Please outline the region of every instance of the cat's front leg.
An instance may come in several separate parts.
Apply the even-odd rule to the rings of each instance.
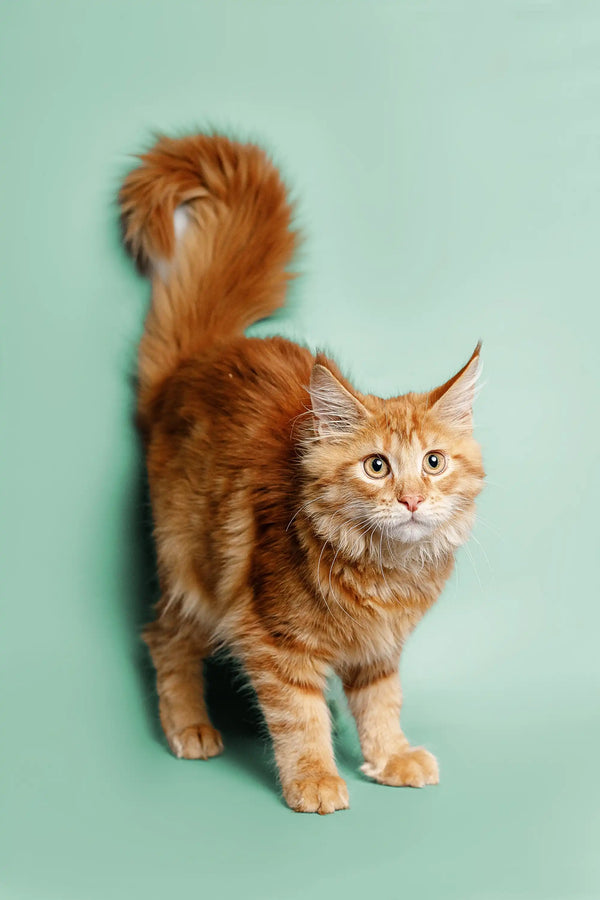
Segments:
[[[332,746],[329,711],[324,696],[326,673],[324,667],[270,646],[245,655],[245,665],[255,689],[273,741],[274,751],[285,801],[295,811],[325,814],[349,807],[348,791],[344,781],[337,772]]]
[[[341,674],[348,703],[357,725],[360,742],[365,762],[361,770],[375,780],[386,785],[420,787],[430,784],[437,784],[439,780],[438,766],[435,757],[422,747],[411,747],[400,727],[400,713],[402,701],[401,686],[396,664],[391,670],[378,666],[354,668]]]

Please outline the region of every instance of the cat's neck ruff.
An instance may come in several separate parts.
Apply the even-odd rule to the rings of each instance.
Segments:
[[[445,568],[459,546],[467,541],[473,526],[475,513],[474,509],[463,512],[460,518],[444,524],[420,540],[406,542],[391,536],[384,528],[373,526],[357,526],[354,522],[341,519],[336,523],[335,516],[304,509],[296,519],[296,528],[299,533],[310,534],[314,542],[328,555],[332,553],[352,566],[362,569],[370,565],[389,571],[419,572],[426,568]]]

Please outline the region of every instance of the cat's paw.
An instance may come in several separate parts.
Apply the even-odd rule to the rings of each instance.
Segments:
[[[421,787],[439,783],[439,771],[436,759],[432,754],[422,747],[408,749],[400,753],[395,754],[378,767],[366,762],[361,768],[366,775],[382,784],[397,786]]]
[[[284,796],[289,808],[299,812],[316,812],[320,814],[332,813],[337,810],[349,808],[349,796],[345,781],[339,775],[323,775],[291,781],[284,787]]]
[[[173,752],[178,758],[191,759],[206,759],[219,755],[223,750],[223,742],[220,734],[212,725],[203,723],[190,726],[168,736],[170,746]]]

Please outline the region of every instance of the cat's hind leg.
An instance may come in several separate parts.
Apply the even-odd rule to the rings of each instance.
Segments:
[[[209,654],[210,642],[197,622],[187,622],[172,614],[164,612],[144,631],[143,637],[149,649],[156,669],[160,719],[166,737],[173,754],[180,758],[191,759],[207,759],[221,753],[223,749],[222,737],[210,721],[204,697],[203,672],[203,658]]]

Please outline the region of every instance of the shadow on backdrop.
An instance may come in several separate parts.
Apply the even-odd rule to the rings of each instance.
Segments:
[[[127,517],[125,532],[128,543],[128,563],[130,591],[130,604],[128,612],[128,626],[132,633],[135,670],[138,676],[141,701],[144,705],[149,734],[169,752],[159,719],[155,672],[149,653],[140,636],[142,629],[154,616],[153,608],[159,593],[155,552],[152,531],[153,526],[149,493],[141,441],[138,437],[139,454]],[[238,664],[223,653],[204,662],[206,698],[211,718],[215,726],[222,732],[227,756],[244,767],[256,778],[273,788],[275,776],[265,724],[254,693]]]

